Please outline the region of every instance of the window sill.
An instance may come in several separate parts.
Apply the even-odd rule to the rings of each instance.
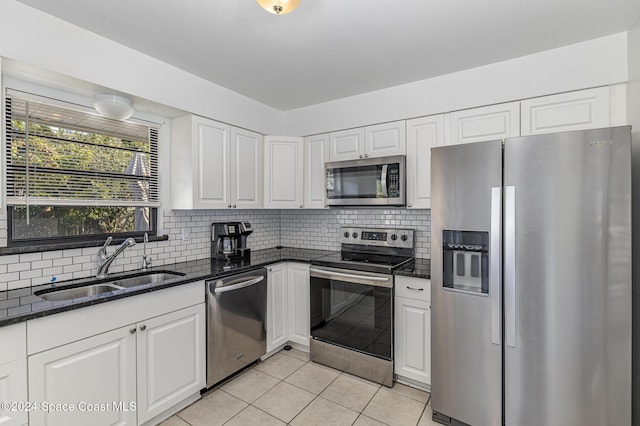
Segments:
[[[44,243],[40,245],[19,246],[7,247],[0,247],[0,255],[10,255],[31,253],[69,249],[96,247],[101,247],[104,243],[105,239],[99,241],[95,240],[60,243],[54,243],[48,244]],[[163,235],[159,236],[148,236],[148,242],[165,241],[169,239],[168,235]],[[134,237],[135,241],[138,243],[143,243],[143,237]],[[124,239],[113,240],[112,245],[121,243]]]

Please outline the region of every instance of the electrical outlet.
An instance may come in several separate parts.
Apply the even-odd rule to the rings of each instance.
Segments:
[[[191,236],[191,233],[189,228],[182,228],[181,232],[182,240],[183,241],[185,242],[190,240]]]

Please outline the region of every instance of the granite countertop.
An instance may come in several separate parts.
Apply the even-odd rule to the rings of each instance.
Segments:
[[[263,267],[267,265],[285,261],[293,261],[308,262],[312,259],[335,253],[331,251],[311,249],[291,248],[285,247],[251,251],[250,259],[230,262],[205,259],[166,265],[149,269],[152,272],[172,271],[184,274],[175,278],[167,280],[159,284],[148,284],[101,294],[97,295],[62,301],[46,301],[34,294],[39,291],[50,288],[50,284],[0,292],[0,327],[53,314],[93,305],[161,289],[185,284],[205,279],[218,278]],[[95,283],[116,280],[123,277],[139,274],[141,271],[126,271],[128,272],[110,274],[109,278],[104,280],[95,280],[93,277],[59,282],[55,284],[57,288],[80,286],[89,282]]]
[[[206,279],[218,278],[260,268],[268,265],[286,261],[296,261],[309,263],[313,259],[335,253],[334,251],[284,247],[252,251],[249,259],[230,262],[206,259],[166,265],[149,269],[149,272],[169,271],[184,274],[175,278],[166,280],[159,284],[153,283],[75,299],[60,301],[46,301],[34,294],[39,291],[51,288],[50,284],[0,292],[0,327],[32,319],[102,303],[135,295]],[[395,271],[395,275],[402,275],[430,279],[430,260],[418,258],[399,270]],[[126,271],[128,272],[111,274],[108,279],[98,280],[92,277],[55,283],[56,288],[83,286],[88,282],[95,283],[113,281],[126,276],[140,274],[140,271]]]
[[[430,269],[431,271],[430,259],[419,258],[415,258],[413,262],[411,262],[399,269],[393,272],[396,275],[400,275],[413,277],[420,278],[430,279]]]

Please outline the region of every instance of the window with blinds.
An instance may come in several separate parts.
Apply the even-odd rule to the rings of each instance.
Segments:
[[[5,156],[6,172],[5,189],[9,223],[9,243],[31,242],[35,240],[68,239],[85,239],[89,236],[126,235],[155,231],[155,208],[159,206],[158,167],[158,129],[144,124],[107,119],[88,109],[24,93],[8,90],[5,99],[6,135]]]

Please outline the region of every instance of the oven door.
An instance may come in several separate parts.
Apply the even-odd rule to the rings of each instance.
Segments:
[[[405,205],[405,156],[393,156],[391,157],[367,158],[368,159],[331,162],[325,163],[326,205]]]
[[[314,266],[310,267],[310,310],[311,338],[390,361],[393,359],[393,280],[391,275],[387,275],[342,269]]]

